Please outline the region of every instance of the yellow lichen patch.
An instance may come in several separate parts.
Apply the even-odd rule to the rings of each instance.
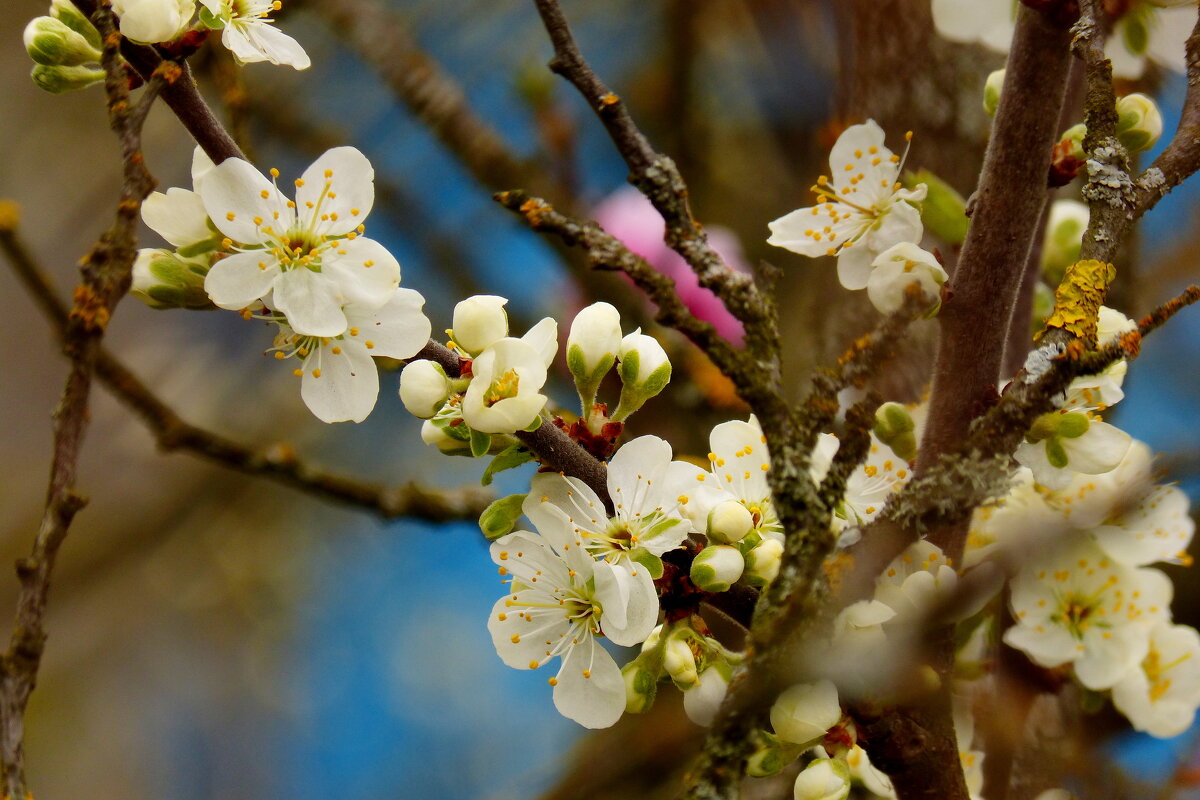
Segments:
[[[1047,320],[1039,339],[1048,331],[1055,328],[1067,331],[1091,346],[1096,345],[1098,313],[1105,296],[1108,286],[1115,276],[1114,266],[1098,260],[1089,259],[1078,261],[1068,266],[1061,282],[1056,291],[1054,311]]]

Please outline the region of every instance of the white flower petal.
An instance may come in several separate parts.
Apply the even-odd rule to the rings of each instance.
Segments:
[[[222,308],[233,310],[239,310],[264,297],[271,289],[275,281],[281,274],[277,261],[264,251],[251,251],[231,255],[216,262],[205,276],[205,289],[213,303]]]
[[[361,224],[371,210],[374,200],[374,170],[366,156],[353,146],[343,146],[328,150],[306,169],[301,178],[303,183],[297,188],[296,201],[301,219],[309,219],[313,213],[319,215],[312,227],[317,233],[335,236],[347,234]]]
[[[347,335],[367,345],[372,355],[401,359],[411,358],[428,342],[431,331],[431,323],[423,313],[424,298],[414,290],[401,288],[396,290],[391,300],[376,312],[364,313],[348,307],[345,311],[349,328]]]
[[[855,245],[844,249],[838,254],[837,271],[839,281],[843,287],[849,290],[859,290],[865,288],[868,284],[872,268],[871,263],[877,254],[872,251],[861,241]]]
[[[330,244],[328,248],[321,252],[321,272],[338,287],[340,299],[347,304],[352,304],[368,309],[378,309],[391,300],[400,282],[400,266],[394,256],[378,242],[364,237],[359,237],[352,240],[342,240]]]
[[[213,235],[207,224],[207,215],[202,199],[197,193],[179,188],[169,188],[166,193],[154,192],[142,202],[142,218],[147,225],[173,246],[182,247],[208,239]]]
[[[342,307],[342,299],[338,294],[336,288],[329,279],[306,268],[296,268],[284,272],[275,283],[273,300],[276,308],[286,315],[289,323],[297,332],[306,335],[326,337],[337,336],[345,332],[348,326]]]
[[[360,422],[370,414],[377,400],[379,385],[377,369],[366,348],[352,341],[332,340],[305,358],[301,389],[302,399],[316,417],[327,423],[346,421]]]
[[[294,220],[294,212],[287,205],[287,200],[274,185],[246,161],[236,158],[229,158],[207,172],[198,188],[208,216],[222,233],[236,242],[247,243],[259,243],[267,240],[267,236],[261,231],[262,226],[272,226],[278,233],[287,230]]]
[[[619,719],[625,708],[626,692],[623,678],[612,657],[589,634],[570,650],[557,677],[558,683],[553,692],[554,703],[559,712],[583,726],[592,729],[610,727]]]

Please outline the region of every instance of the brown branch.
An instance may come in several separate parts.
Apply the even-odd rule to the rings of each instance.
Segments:
[[[763,308],[751,278],[730,268],[710,246],[703,228],[693,216],[689,205],[687,188],[673,161],[653,148],[635,124],[624,103],[593,71],[578,48],[557,0],[534,0],[556,53],[549,68],[572,83],[597,115],[630,170],[629,181],[648,198],[666,222],[665,242],[685,260],[697,275],[702,286],[714,292],[733,315],[746,324],[748,336],[752,328],[763,324]]]
[[[72,363],[63,393],[53,416],[53,454],[45,509],[30,555],[17,562],[19,588],[16,618],[8,649],[0,658],[0,769],[5,797],[24,798],[29,794],[24,776],[24,713],[35,685],[46,638],[44,620],[53,565],[74,517],[87,501],[75,491],[78,459],[87,424],[90,393],[99,347],[113,310],[128,288],[136,244],[135,233],[141,202],[155,185],[144,165],[141,150],[141,127],[149,108],[165,81],[159,76],[152,77],[137,104],[131,104],[126,77],[117,53],[120,41],[112,11],[104,6],[91,17],[104,40],[103,59],[110,125],[119,138],[123,165],[123,187],[114,222],[81,265],[82,282],[75,292],[75,301],[66,321],[64,349]]]
[[[163,452],[183,451],[244,474],[262,477],[325,500],[353,506],[386,519],[405,517],[437,522],[476,519],[493,498],[490,492],[474,487],[455,490],[433,490],[414,482],[395,487],[387,487],[320,470],[298,457],[288,444],[277,443],[263,447],[252,447],[187,422],[105,347],[100,348],[96,357],[96,377],[145,424]],[[0,207],[0,248],[5,252],[15,273],[42,311],[52,323],[60,340],[65,335],[69,312],[15,230],[15,209],[6,204]]]

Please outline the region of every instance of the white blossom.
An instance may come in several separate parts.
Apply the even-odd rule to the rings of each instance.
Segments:
[[[381,308],[376,309],[347,306],[344,311],[348,326],[342,334],[329,337],[305,336],[281,320],[273,349],[276,359],[297,358],[303,363],[293,371],[301,380],[301,397],[315,416],[327,423],[346,421],[362,422],[374,408],[379,390],[378,374],[372,356],[381,356],[399,359],[411,358],[428,340],[432,324],[422,312],[424,299],[417,291],[397,288],[389,302]]]
[[[872,119],[865,123],[850,126],[840,136],[830,154],[830,176],[821,176],[813,190],[818,196],[817,205],[794,211],[770,223],[769,243],[809,257],[838,255],[838,274],[841,284],[848,289],[866,288],[874,258],[899,242],[918,242],[923,230],[918,210],[912,203],[925,199],[926,187],[922,184],[911,190],[903,190],[898,180],[902,160],[884,145],[884,132]]]
[[[373,170],[366,157],[353,147],[340,147],[327,151],[296,180],[296,202],[289,201],[275,185],[244,160],[231,158],[212,168],[197,186],[209,218],[238,251],[214,264],[204,284],[213,302],[220,307],[237,310],[261,300],[286,315],[289,325],[302,335],[330,337],[344,333],[349,325],[342,307],[378,308],[391,299],[400,280],[400,264],[380,243],[360,235],[361,225],[374,201]]]
[[[291,66],[298,70],[307,69],[312,63],[302,47],[293,39],[275,28],[269,16],[271,12],[280,10],[282,6],[281,0],[200,0],[209,16],[205,21],[213,27],[223,28],[221,42],[240,64],[266,61],[274,64]]]
[[[119,18],[119,28],[122,35],[136,42],[151,44],[173,40],[187,29],[196,10],[195,0],[112,0],[112,8]]]
[[[1060,489],[1068,485],[1076,473],[1098,475],[1111,471],[1122,461],[1132,442],[1132,438],[1122,430],[1100,420],[1090,413],[1080,411],[1065,410],[1046,414],[1039,418],[1018,447],[1014,455],[1018,462],[1031,470],[1037,483],[1051,489]]]
[[[1158,570],[1131,568],[1114,560],[1086,539],[1077,539],[1051,553],[1026,562],[1011,583],[1010,604],[1016,624],[1004,633],[1004,642],[1026,653],[1036,663],[1045,668],[1071,664],[1079,681],[1089,689],[1100,690],[1115,686],[1148,652],[1148,630],[1155,622],[1168,617],[1172,590],[1171,582]]]
[[[548,377],[544,360],[532,346],[521,339],[505,338],[493,343],[472,362],[473,378],[462,400],[462,416],[472,429],[487,433],[512,433],[527,428],[535,421],[547,402],[547,397],[539,392]]]
[[[851,787],[850,773],[846,764],[840,760],[821,758],[811,761],[798,775],[794,784],[794,800],[845,800],[849,795]]]
[[[706,726],[711,725],[725,697],[729,683],[719,667],[711,666],[699,675],[697,683],[683,693],[683,704],[685,712],[690,720],[697,725]]]
[[[1134,728],[1162,738],[1177,736],[1191,727],[1200,698],[1200,637],[1195,629],[1161,620],[1150,631],[1148,651],[1139,665],[1112,687],[1113,703],[1130,721]]]
[[[940,304],[941,287],[948,278],[947,273],[932,254],[912,242],[899,242],[879,254],[873,261],[867,284],[868,297],[877,310],[885,314],[897,311],[902,307],[910,286],[915,284],[926,299],[926,304],[932,314]]]

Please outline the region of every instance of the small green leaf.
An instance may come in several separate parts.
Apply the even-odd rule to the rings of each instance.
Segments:
[[[491,446],[492,436],[488,434],[471,429],[470,436],[470,448],[473,457],[481,457],[487,453]]]
[[[487,486],[491,484],[495,475],[500,472],[520,466],[532,460],[533,456],[531,452],[518,444],[514,444],[503,450],[494,457],[484,472],[481,479],[482,485]]]

